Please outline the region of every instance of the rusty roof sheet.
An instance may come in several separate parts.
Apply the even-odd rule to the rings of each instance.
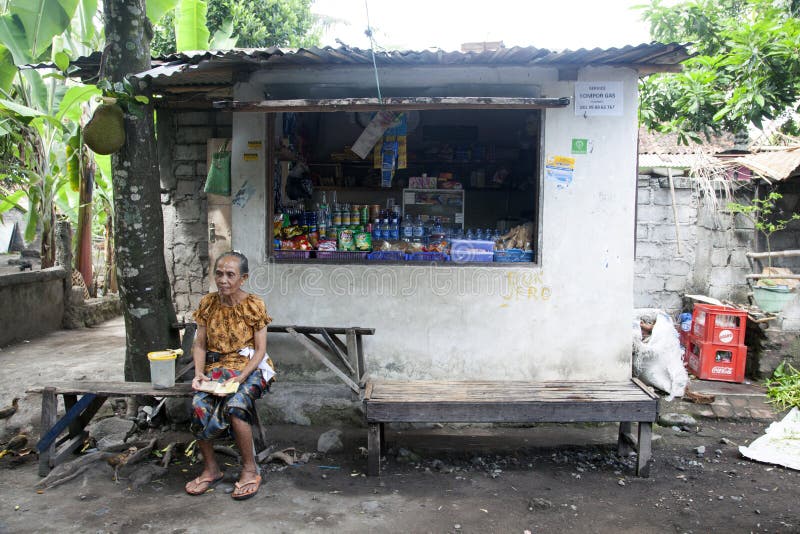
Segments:
[[[768,180],[782,181],[794,176],[800,175],[800,145],[779,150],[746,155],[733,160],[741,165],[749,168],[755,173]]]

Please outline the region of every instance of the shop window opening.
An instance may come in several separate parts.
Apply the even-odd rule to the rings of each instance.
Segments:
[[[378,132],[364,159],[354,152],[354,142],[375,123],[375,112],[312,112],[275,114],[277,142],[273,148],[273,240],[268,248],[275,261],[360,263],[377,261],[411,263],[416,261],[468,264],[532,263],[537,261],[542,117],[539,109],[445,109],[396,112],[390,116],[390,127]]]

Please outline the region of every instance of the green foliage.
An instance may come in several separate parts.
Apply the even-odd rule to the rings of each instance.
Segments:
[[[767,389],[768,402],[775,404],[781,410],[793,407],[800,407],[800,372],[791,365],[783,361],[775,370],[771,378],[766,381],[765,385]]]
[[[724,131],[737,132],[752,124],[760,128],[764,119],[774,119],[789,109],[796,109],[800,100],[800,19],[796,18],[799,3],[794,0],[701,0],[685,1],[670,7],[663,6],[661,0],[652,0],[651,4],[644,7],[644,18],[650,22],[652,38],[661,42],[685,42],[695,56],[685,62],[682,73],[653,75],[641,82],[640,122],[649,128],[663,132],[675,132],[683,143],[700,140],[699,134],[708,135]]]
[[[765,236],[767,248],[767,252],[771,252],[770,238],[774,233],[785,229],[792,221],[800,220],[800,214],[796,213],[792,213],[788,218],[775,218],[781,214],[777,208],[777,202],[782,198],[782,194],[772,191],[763,199],[753,198],[749,204],[745,204],[734,202],[728,203],[727,209],[733,213],[739,213],[752,222],[755,228]],[[772,267],[771,258],[768,258],[768,265]]]
[[[0,209],[26,208],[25,240],[32,241],[39,226],[42,230],[43,265],[52,259],[54,248],[52,241],[57,213],[70,210],[65,197],[76,154],[69,140],[74,140],[85,104],[101,92],[94,86],[67,86],[63,75],[59,72],[28,69],[17,72],[15,63],[51,59],[62,72],[68,69],[70,55],[85,53],[87,44],[95,43],[94,20],[98,0],[13,0],[0,7],[0,34],[4,47],[0,55],[0,142],[4,149],[0,158],[0,179],[4,185],[0,192]]]
[[[318,19],[310,10],[311,0],[209,0],[207,4],[207,21],[205,26],[214,37],[209,44],[206,36],[206,44],[198,49],[229,49],[235,46],[244,47],[268,47],[272,46],[305,47],[316,45],[319,41],[320,28]],[[175,34],[175,26],[187,21],[177,20],[172,13],[167,13],[155,26],[154,36],[151,42],[151,50],[154,56],[165,55],[181,50],[194,49],[177,45]],[[197,0],[181,0],[181,4],[193,2]]]
[[[181,0],[176,11],[176,42],[177,50],[181,51],[198,50],[204,50],[208,48],[209,36],[209,31],[206,25],[206,2],[199,0]]]

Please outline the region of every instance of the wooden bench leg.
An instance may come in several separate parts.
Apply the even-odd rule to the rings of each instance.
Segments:
[[[368,475],[373,476],[380,476],[380,461],[382,441],[381,437],[382,423],[369,423],[368,428]]]
[[[379,424],[380,444],[380,456],[382,457],[386,455],[386,447],[385,430],[385,426],[384,422]]]
[[[652,422],[638,422],[638,455],[636,472],[637,476],[644,477],[649,477],[651,454]]]
[[[629,422],[620,422],[619,426],[618,443],[618,455],[622,457],[628,457],[633,451],[634,447],[632,432],[632,423],[628,421]]]
[[[54,426],[57,420],[57,398],[55,388],[49,387],[45,387],[42,393],[41,426],[41,432],[43,436]],[[51,467],[50,462],[52,454],[55,448],[54,440],[50,445],[43,450],[39,452],[39,467],[38,471],[40,476],[47,476]]]

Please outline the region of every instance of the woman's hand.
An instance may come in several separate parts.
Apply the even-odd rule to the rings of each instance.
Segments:
[[[203,373],[196,373],[196,374],[192,381],[192,388],[195,390],[199,390],[203,382],[207,382],[212,380]]]

